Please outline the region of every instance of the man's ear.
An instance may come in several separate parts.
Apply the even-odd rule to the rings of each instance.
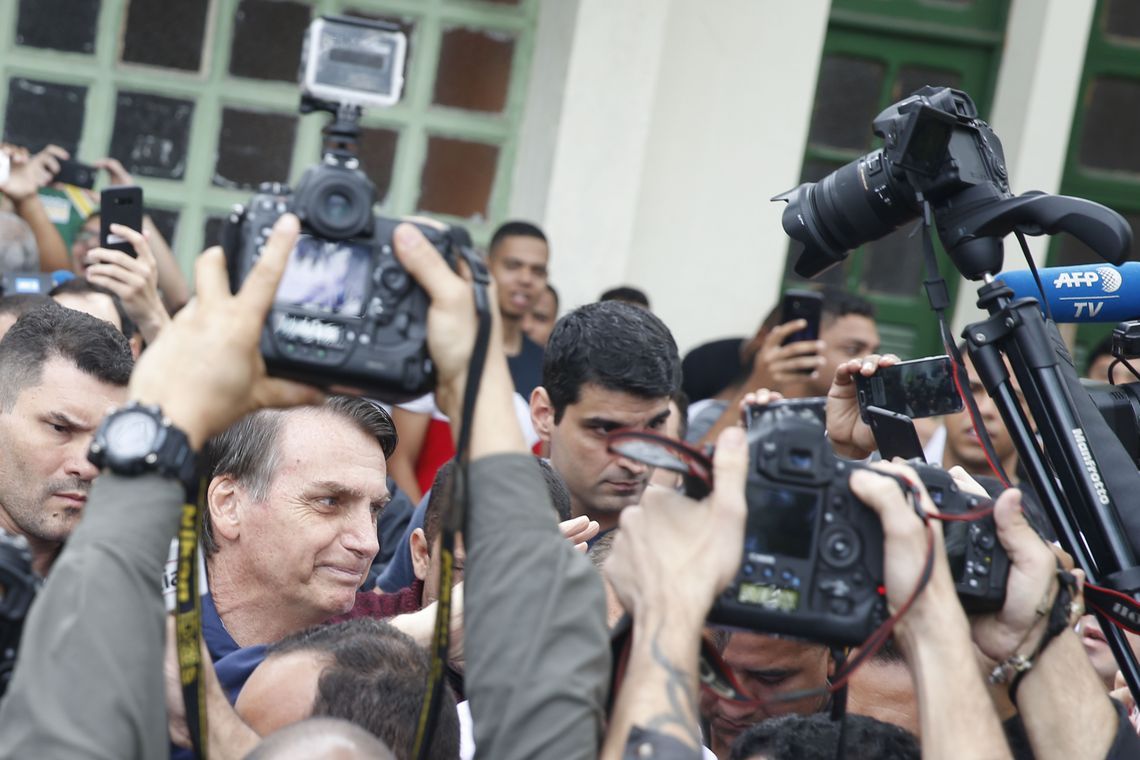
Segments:
[[[214,478],[209,485],[207,495],[207,505],[215,538],[220,543],[223,538],[229,542],[236,541],[240,534],[241,502],[245,495],[244,489],[230,476],[223,475]]]
[[[530,407],[532,423],[536,432],[541,440],[548,443],[551,439],[553,430],[555,426],[555,411],[545,387],[539,386],[532,391],[530,399]]]
[[[409,546],[414,574],[418,580],[423,581],[427,578],[430,566],[430,554],[423,528],[415,528],[409,538]]]

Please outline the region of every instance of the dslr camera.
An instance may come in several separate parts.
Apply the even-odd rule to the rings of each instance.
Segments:
[[[888,616],[884,586],[882,529],[878,516],[851,493],[848,483],[850,474],[866,465],[837,458],[824,434],[823,399],[806,399],[753,407],[749,411],[750,468],[746,487],[747,515],[742,565],[736,577],[713,606],[709,621],[736,627],[795,636],[840,645],[861,644]],[[997,539],[994,519],[990,516],[968,522],[944,523],[946,550],[958,595],[967,613],[999,610],[1004,602],[1009,560]],[[935,504],[943,514],[966,515],[989,506],[989,500],[962,492],[946,471],[926,464],[911,463]]]
[[[881,112],[873,122],[873,132],[884,140],[883,147],[858,158],[815,183],[805,183],[772,199],[789,203],[782,216],[782,225],[787,235],[805,246],[794,268],[798,275],[810,279],[843,260],[851,249],[880,238],[921,214],[920,194],[932,207],[940,238],[948,251],[968,257],[973,244],[972,231],[958,223],[960,218],[995,201],[1011,197],[1003,149],[995,133],[979,118],[975,104],[965,92],[944,87],[926,86]]]
[[[374,215],[376,188],[361,169],[357,153],[362,109],[367,106],[391,106],[400,98],[407,41],[396,26],[348,17],[324,17],[314,20],[307,31],[301,69],[301,112],[326,111],[334,116],[326,128],[323,160],[306,170],[294,190],[276,183],[263,184],[247,205],[235,207],[222,234],[232,288],[237,291],[258,258],[278,216],[290,211],[301,220],[301,235],[290,257],[261,337],[260,348],[270,374],[344,392],[364,394],[393,403],[423,395],[434,387],[433,365],[426,349],[426,316],[430,299],[395,259],[392,234],[399,221]],[[461,249],[472,245],[467,232],[459,227],[440,228],[416,224],[454,269]]]

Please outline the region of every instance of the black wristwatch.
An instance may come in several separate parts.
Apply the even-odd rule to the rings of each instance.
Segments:
[[[178,478],[190,494],[197,486],[197,458],[185,433],[176,427],[163,415],[157,406],[148,406],[134,402],[108,415],[98,427],[88,453],[88,460],[99,467],[120,475],[133,476],[154,472],[167,477]]]

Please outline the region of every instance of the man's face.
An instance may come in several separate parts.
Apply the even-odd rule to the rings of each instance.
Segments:
[[[621,509],[638,501],[653,469],[643,464],[609,452],[606,445],[608,433],[621,428],[659,431],[668,419],[670,397],[647,399],[624,392],[607,389],[591,383],[582,385],[578,402],[567,406],[559,423],[554,424],[554,411],[544,387],[536,388],[531,401],[532,418],[539,436],[550,442],[551,464],[565,481],[571,494],[574,515],[587,514],[602,523],[603,530],[612,527]]]
[[[853,314],[847,314],[821,323],[820,338],[826,345],[821,353],[824,362],[819,368],[817,376],[807,381],[808,396],[826,396],[831,386],[837,366],[849,360],[878,352],[880,345],[880,338],[874,321],[869,317]]]
[[[64,307],[83,312],[113,325],[117,330],[122,331],[122,321],[111,297],[103,293],[88,293],[84,294],[68,293],[62,293],[52,297],[55,301]]]
[[[523,319],[532,308],[539,294],[545,291],[549,253],[546,242],[531,236],[514,235],[502,239],[495,248],[490,257],[490,272],[496,282],[500,311],[504,317],[510,319]]]
[[[252,673],[241,690],[234,708],[243,721],[262,737],[279,729],[310,717],[316,698],[319,679],[324,670],[332,661],[317,651],[300,650],[268,656]]]
[[[87,451],[96,428],[108,410],[126,401],[126,388],[105,383],[83,372],[67,359],[52,357],[44,363],[40,384],[23,388],[10,410],[0,413],[0,526],[42,542],[57,543],[65,541],[81,518],[91,483],[99,472],[87,459]]]
[[[947,453],[946,464],[957,463],[972,474],[992,475],[979,438],[966,410],[944,418],[947,432],[946,445]],[[999,460],[1003,461],[1015,453],[1014,444],[1006,429],[997,407],[986,392],[968,356],[963,356],[969,380],[969,385],[984,425],[990,437]],[[1017,397],[1024,404],[1021,393],[1016,381],[1011,375],[1012,386]]]
[[[522,329],[529,338],[540,346],[545,346],[557,320],[557,304],[554,296],[549,289],[543,288],[535,300],[533,306],[523,319]]]
[[[816,689],[825,685],[830,661],[827,649],[823,646],[743,632],[733,632],[722,656],[748,695],[759,700],[802,689]],[[811,697],[792,702],[773,702],[760,707],[736,704],[702,692],[701,711],[710,726],[709,746],[720,760],[727,760],[732,743],[744,730],[773,716],[789,714],[811,714],[822,710],[827,700],[823,697]]]
[[[99,246],[100,222],[100,217],[96,215],[87,220],[75,236],[71,248],[71,254],[73,271],[79,276],[83,276],[87,268],[87,253]]]
[[[379,443],[349,420],[329,411],[307,410],[288,413],[278,436],[278,463],[263,501],[254,500],[243,488],[235,501],[233,525],[215,526],[227,539],[218,552],[235,551],[238,565],[247,576],[241,580],[275,595],[280,606],[290,610],[300,623],[313,624],[348,611],[379,547],[375,523],[380,510],[388,499],[385,459]]]
[[[1079,620],[1077,628],[1081,641],[1093,667],[1103,682],[1110,688],[1114,685],[1115,675],[1119,668],[1098,621],[1094,615],[1086,614]],[[1133,653],[1140,658],[1140,636],[1122,629]]]
[[[422,529],[416,529],[413,533],[410,543],[414,575],[424,583],[421,599],[421,606],[427,606],[439,598],[439,579],[442,538],[437,535],[429,553],[427,549],[426,540]],[[456,534],[454,550],[452,577],[452,586],[463,582],[465,562],[465,549],[462,536]]]

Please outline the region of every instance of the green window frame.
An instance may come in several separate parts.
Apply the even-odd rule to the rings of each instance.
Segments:
[[[1109,82],[1133,89],[1138,98],[1126,104],[1130,113],[1140,115],[1140,35],[1126,37],[1109,32],[1112,11],[1117,10],[1112,0],[1098,0],[1094,13],[1064,167],[1060,193],[1083,198],[1103,204],[1122,214],[1132,222],[1134,236],[1140,233],[1140,175],[1121,152],[1116,167],[1106,161],[1091,167],[1081,158],[1086,132],[1096,128],[1095,120],[1105,112],[1094,107],[1098,84]],[[1050,241],[1046,265],[1055,266],[1103,261],[1094,252],[1072,239],[1057,237]],[[1112,331],[1113,324],[1083,324],[1076,327],[1073,337],[1074,359],[1082,372],[1090,349]],[[1140,251],[1134,238],[1130,260],[1140,260]],[[1117,119],[1125,115],[1117,112],[1111,117]]]
[[[801,181],[813,181],[882,144],[871,132],[870,120],[884,108],[910,93],[917,75],[934,76],[921,84],[950,84],[971,94],[983,118],[987,117],[992,101],[1008,14],[1008,0],[981,0],[949,2],[942,0],[834,0],[823,50],[823,63]],[[826,284],[842,287],[865,296],[875,304],[883,349],[910,358],[942,351],[937,325],[921,287],[922,273],[921,238],[917,235],[907,237],[916,225],[908,223],[884,240],[856,249],[846,261],[818,279]],[[877,91],[877,100],[862,104],[860,119],[866,110],[865,141],[860,145],[828,146],[819,121],[829,61],[835,64],[873,66],[882,72],[877,88],[871,82],[867,91]],[[935,237],[940,267],[951,290],[951,311],[959,278]],[[784,289],[803,287],[804,281],[791,271],[799,248],[791,244],[783,281]],[[868,286],[868,280],[886,285],[891,280],[889,289]]]
[[[466,225],[476,241],[487,241],[494,227],[506,214],[537,24],[538,0],[301,0],[313,17],[324,14],[359,13],[414,24],[403,96],[395,107],[366,111],[361,125],[391,130],[398,134],[391,170],[391,186],[378,211],[389,216],[422,213]],[[199,71],[189,72],[120,62],[130,0],[102,0],[93,55],[21,46],[15,39],[20,2],[0,3],[0,26],[9,30],[0,40],[0,113],[7,113],[8,83],[18,77],[86,87],[86,109],[77,158],[87,161],[109,154],[118,92],[125,90],[189,100],[194,104],[184,175],[180,180],[137,176],[149,208],[179,212],[177,232],[171,243],[185,272],[191,272],[193,259],[205,246],[207,221],[224,219],[234,204],[247,202],[252,191],[219,186],[213,182],[224,108],[230,107],[297,117],[287,181],[294,184],[305,168],[319,161],[324,115],[298,116],[299,90],[295,83],[249,79],[228,73],[239,0],[209,0]],[[432,104],[445,30],[474,29],[513,42],[504,106],[496,114]],[[433,136],[494,146],[493,176],[485,213],[460,219],[434,210],[420,211],[421,175]]]

